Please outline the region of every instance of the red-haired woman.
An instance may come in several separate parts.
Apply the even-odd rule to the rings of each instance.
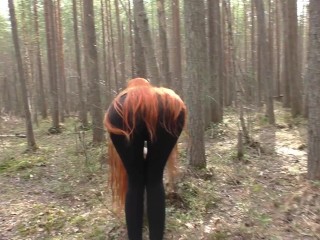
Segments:
[[[149,234],[151,240],[162,240],[164,235],[165,215],[165,195],[163,181],[163,174],[166,163],[169,168],[169,173],[173,174],[175,169],[174,162],[176,155],[176,144],[185,124],[186,110],[186,106],[178,95],[170,89],[154,87],[146,80],[142,78],[137,78],[129,81],[126,88],[114,99],[105,116],[105,126],[110,135],[109,148],[110,182],[113,195],[113,200],[119,205],[125,205],[126,222],[127,226],[128,234],[130,240],[142,240],[143,209],[144,197],[144,192],[146,189],[147,203],[147,214],[149,226]],[[145,141],[147,144],[147,155],[144,157],[144,149]]]

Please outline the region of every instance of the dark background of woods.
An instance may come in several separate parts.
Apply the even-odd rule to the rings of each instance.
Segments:
[[[284,0],[209,0],[135,1],[119,0],[72,0],[9,0],[10,16],[0,15],[0,103],[1,115],[12,115],[26,117],[28,146],[32,149],[38,148],[33,133],[33,124],[37,124],[39,118],[51,118],[52,124],[51,133],[60,133],[60,124],[66,117],[77,116],[83,128],[91,127],[93,131],[93,143],[97,144],[105,141],[103,126],[103,113],[116,93],[125,86],[126,81],[134,77],[143,77],[150,78],[153,84],[172,88],[183,97],[189,108],[188,125],[190,138],[188,150],[188,160],[192,166],[204,167],[206,163],[204,151],[204,130],[212,124],[223,122],[223,109],[230,106],[236,107],[239,117],[239,147],[243,139],[247,143],[251,141],[248,127],[244,118],[249,110],[264,112],[270,124],[276,124],[277,118],[274,113],[274,101],[281,101],[283,107],[290,108],[293,117],[309,117],[309,148],[308,176],[312,179],[320,179],[320,129],[319,125],[320,119],[320,76],[319,71],[320,37],[320,4],[315,0],[306,1]]]

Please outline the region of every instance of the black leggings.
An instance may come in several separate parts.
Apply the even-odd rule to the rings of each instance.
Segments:
[[[167,132],[159,123],[156,132],[156,138],[151,142],[145,123],[137,120],[136,128],[130,141],[126,140],[126,136],[111,134],[111,139],[119,155],[122,160],[128,176],[128,188],[125,205],[126,221],[128,232],[129,240],[142,240],[143,211],[144,195],[145,188],[147,195],[147,212],[149,227],[150,240],[162,240],[164,235],[165,215],[165,194],[163,182],[163,174],[165,165],[170,154],[178,140],[178,136],[174,136]],[[119,127],[122,125],[122,118],[114,111],[109,111],[109,118],[114,126]],[[184,121],[184,113],[181,113],[178,119],[179,123],[178,135],[180,135]],[[145,140],[147,144],[148,153],[145,160],[144,158],[143,151]]]

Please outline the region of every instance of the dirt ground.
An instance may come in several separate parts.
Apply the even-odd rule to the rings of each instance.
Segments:
[[[207,168],[200,170],[190,169],[187,162],[186,145],[186,134],[182,136],[179,143],[180,153],[179,175],[176,180],[175,190],[167,191],[167,208],[166,239],[183,240],[247,240],[254,239],[287,240],[320,240],[320,182],[312,182],[306,179],[307,164],[306,145],[306,121],[301,119],[291,120],[289,112],[278,107],[276,111],[277,122],[276,126],[270,126],[260,114],[253,115],[251,134],[255,142],[249,146],[245,146],[244,157],[241,161],[236,158],[237,134],[237,117],[233,110],[227,110],[223,123],[211,127],[206,133],[206,146]],[[65,124],[63,133],[58,135],[48,135],[47,130],[50,126],[50,121],[43,121],[34,129],[39,149],[36,153],[25,152],[27,139],[7,136],[0,138],[0,240],[26,239],[52,239],[56,240],[81,239],[109,239],[122,240],[126,239],[126,230],[123,216],[118,216],[113,210],[107,185],[106,146],[94,147],[90,145],[91,131],[78,133],[75,120],[69,119]],[[24,122],[20,119],[1,117],[0,122],[0,135],[24,133]],[[145,224],[145,240],[148,233],[147,224]]]

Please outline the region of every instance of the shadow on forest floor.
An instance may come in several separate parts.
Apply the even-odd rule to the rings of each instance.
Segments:
[[[256,239],[311,240],[320,239],[320,183],[306,180],[306,124],[302,121],[294,122],[285,110],[278,108],[276,112],[277,126],[270,126],[257,117],[251,132],[254,139],[260,144],[260,148],[245,148],[244,162],[235,159],[236,154],[237,126],[235,113],[228,109],[223,123],[208,131],[206,141],[207,168],[203,170],[192,170],[187,168],[185,136],[180,139],[180,173],[177,179],[175,192],[167,192],[167,224],[166,239],[183,240],[221,240],[225,239],[240,240]],[[74,121],[70,118],[65,125],[65,131],[59,135],[47,135],[46,130],[51,123],[45,121],[35,130],[37,141],[40,148],[35,154],[25,153],[25,139],[13,138],[0,138],[0,239],[111,239],[120,240],[125,239],[126,230],[123,216],[117,216],[112,210],[110,195],[106,187],[107,176],[104,162],[106,150],[104,146],[93,148],[90,144],[90,131],[83,136],[84,141],[79,141],[79,135],[74,132]],[[23,132],[23,121],[8,119],[0,124],[0,134]],[[147,240],[147,226],[145,233]]]

